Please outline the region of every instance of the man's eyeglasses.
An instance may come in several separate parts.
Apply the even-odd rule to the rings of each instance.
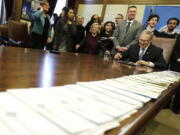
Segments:
[[[148,40],[139,39],[140,42],[143,42],[148,43],[150,41]]]

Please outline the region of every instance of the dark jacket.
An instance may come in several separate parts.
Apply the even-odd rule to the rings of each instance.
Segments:
[[[83,25],[76,25],[76,28],[77,34],[76,34],[74,39],[75,45],[80,43],[84,38],[85,34],[85,29]]]
[[[99,55],[102,56],[103,56],[105,51],[107,51],[111,52],[113,48],[113,42],[111,38],[111,35],[110,34],[102,33],[100,35],[100,40],[98,41],[99,47]]]
[[[63,19],[59,19],[56,25],[54,37],[54,45],[56,46],[60,46],[62,42],[64,42],[67,48],[67,51],[70,52],[75,52],[74,40],[73,42],[73,40],[76,34],[76,25],[74,24],[68,24],[64,23]]]
[[[170,62],[170,69],[174,71],[180,72],[180,63],[177,62],[177,59],[180,58],[180,34],[179,36],[178,34],[177,39],[174,50],[172,54],[172,56]]]
[[[156,37],[169,38],[173,38],[173,39],[177,37],[178,34],[176,33],[172,34],[168,34],[164,32],[155,31],[154,34]]]

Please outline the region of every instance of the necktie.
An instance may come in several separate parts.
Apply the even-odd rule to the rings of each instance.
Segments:
[[[141,51],[139,55],[139,60],[142,60],[145,50],[145,48],[141,48]]]
[[[128,23],[126,27],[126,33],[127,33],[130,27],[131,23],[132,22],[128,22]]]

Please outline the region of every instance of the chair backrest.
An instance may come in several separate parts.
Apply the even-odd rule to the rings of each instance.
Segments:
[[[0,24],[0,36],[3,37],[8,38],[8,24]]]
[[[163,53],[164,59],[165,59],[167,63],[169,63],[171,55],[173,51],[175,45],[176,39],[164,38],[154,37],[152,41],[152,44],[163,49]]]
[[[8,35],[9,39],[11,39],[15,41],[19,41],[23,42],[23,47],[26,47],[28,44],[28,28],[27,23],[22,23],[17,21],[11,20],[9,20],[8,23]]]

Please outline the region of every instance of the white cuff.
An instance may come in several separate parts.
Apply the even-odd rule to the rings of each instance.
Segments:
[[[178,58],[177,61],[180,61],[180,58]]]
[[[150,67],[154,67],[156,65],[152,62],[148,61],[148,66]]]

